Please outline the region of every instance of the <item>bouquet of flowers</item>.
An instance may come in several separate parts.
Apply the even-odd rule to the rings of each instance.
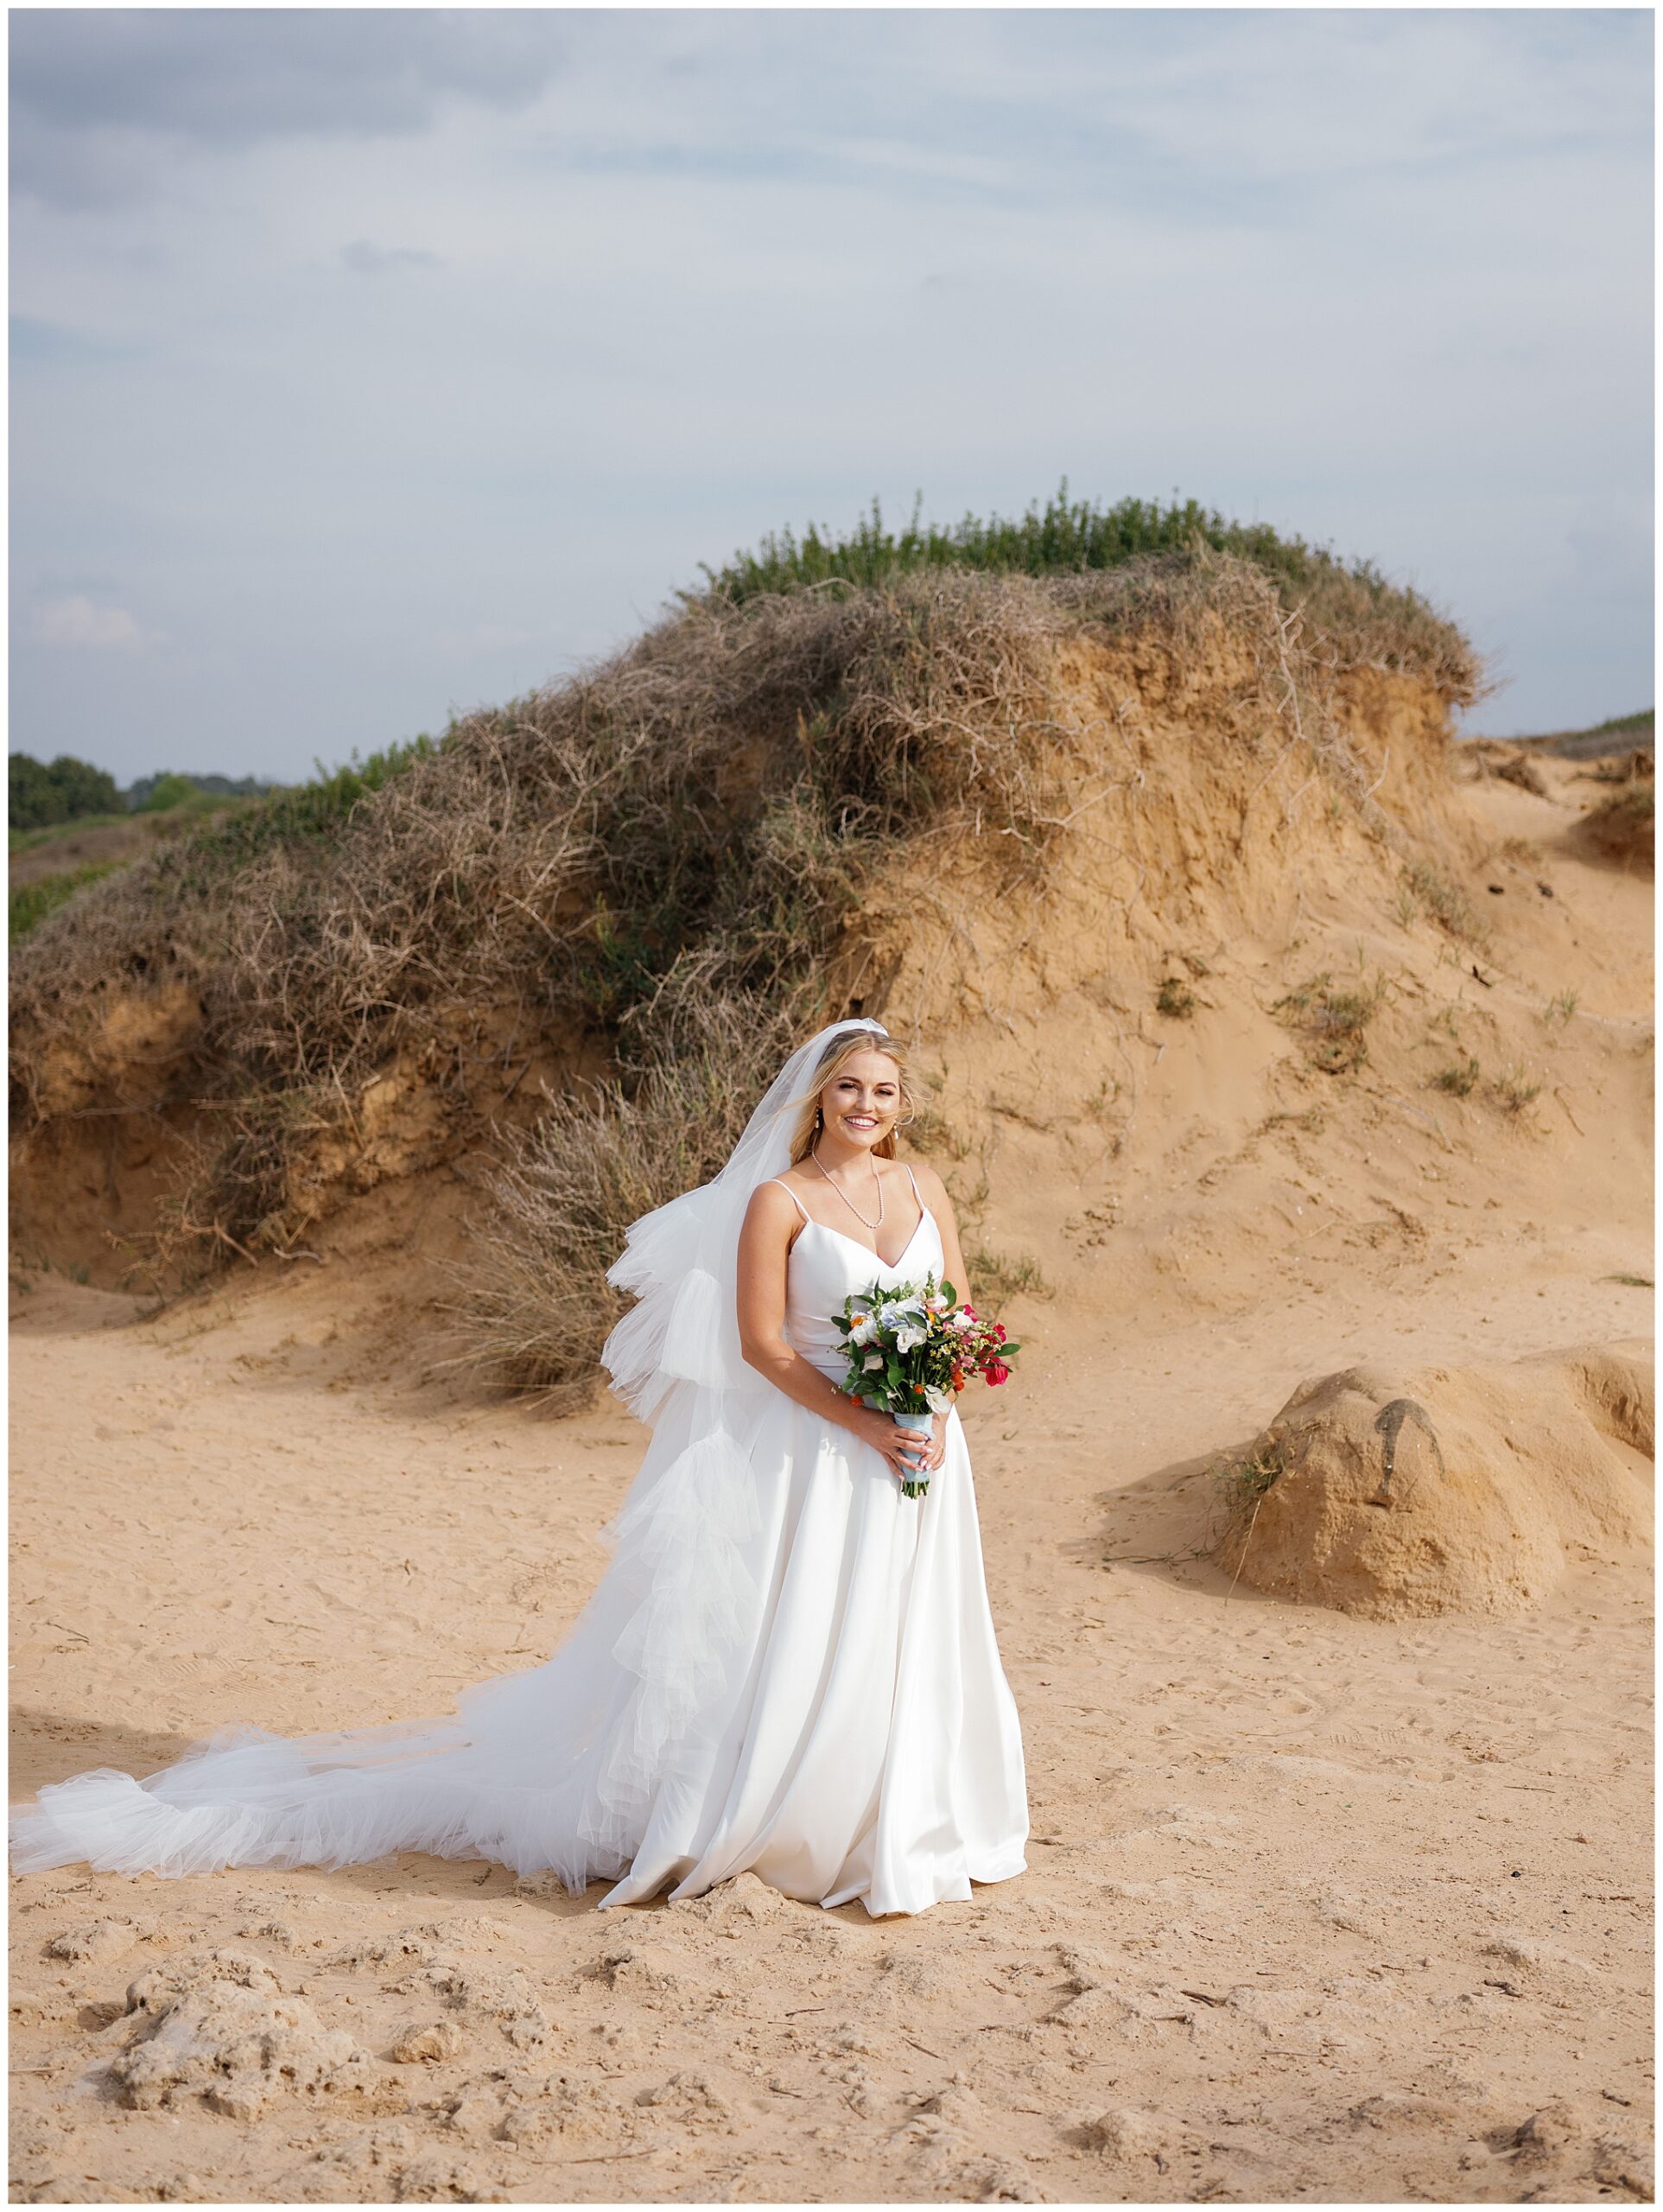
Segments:
[[[850,1364],[841,1388],[875,1410],[889,1412],[898,1425],[929,1437],[934,1414],[948,1411],[971,1376],[980,1374],[990,1385],[1003,1384],[1010,1372],[1009,1361],[1020,1349],[1000,1324],[986,1322],[968,1305],[958,1304],[954,1285],[930,1274],[920,1284],[873,1285],[847,1300],[842,1313],[832,1317]],[[917,1498],[928,1488],[928,1475],[902,1481],[904,1495]]]

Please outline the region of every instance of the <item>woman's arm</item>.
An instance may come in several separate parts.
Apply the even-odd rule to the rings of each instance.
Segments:
[[[952,1203],[940,1174],[925,1162],[915,1160],[911,1163],[923,1198],[938,1224],[943,1255],[943,1281],[952,1283],[958,1304],[967,1303],[971,1294]],[[931,1471],[939,1467],[944,1457],[948,1414],[935,1416],[933,1441],[926,1465]]]
[[[791,1399],[828,1421],[846,1427],[879,1451],[902,1479],[916,1474],[904,1435],[887,1414],[876,1412],[841,1390],[790,1344],[784,1335],[787,1259],[801,1216],[783,1187],[766,1182],[753,1192],[741,1228],[737,1265],[737,1318],[743,1358]]]

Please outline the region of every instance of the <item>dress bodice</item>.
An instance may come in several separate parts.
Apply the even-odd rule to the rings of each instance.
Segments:
[[[835,1319],[849,1297],[876,1283],[888,1287],[909,1281],[920,1283],[927,1274],[940,1277],[945,1265],[939,1229],[933,1214],[926,1207],[908,1245],[892,1265],[856,1241],[806,1217],[788,1255],[786,1333],[792,1345],[814,1365],[840,1382],[847,1370],[847,1356],[839,1347]]]

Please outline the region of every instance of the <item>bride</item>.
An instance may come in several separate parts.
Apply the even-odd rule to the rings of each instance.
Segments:
[[[945,1275],[962,1292],[966,1280],[951,1205],[936,1173],[896,1161],[892,1135],[911,1110],[904,1054],[875,1021],[835,1022],[790,1055],[716,1178],[637,1220],[608,1279],[638,1296],[602,1351],[614,1389],[653,1428],[641,1468],[613,1526],[613,1560],[564,1644],[543,1664],[463,1689],[454,1715],[287,1738],[245,1724],[226,1727],[144,1781],[102,1767],[49,1787],[10,1816],[13,1866],[22,1872],[85,1859],[99,1871],[177,1876],[253,1864],[341,1866],[406,1849],[493,1860],[527,1874],[552,1868],[574,1894],[605,1877],[603,1906],[696,1894],[747,1869],[785,1894],[833,1907],[859,1898],[872,1916],[915,1912],[1022,1872],[1028,1830],[1021,1738],[988,1611],[968,1454],[956,1411],[937,1416],[927,1447],[841,1391],[832,1315],[871,1284]],[[930,1481],[916,1501],[900,1485],[923,1465]]]

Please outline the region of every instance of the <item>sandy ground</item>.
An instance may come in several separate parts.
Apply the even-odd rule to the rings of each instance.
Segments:
[[[1033,1300],[1015,1308],[1034,1349],[1020,1383],[968,1410],[990,1588],[1028,1750],[1034,1834],[1027,1874],[909,1922],[794,1904],[746,1878],[694,1904],[606,1913],[489,1866],[407,1856],[371,1867],[130,1881],[73,1868],[14,1881],[10,1981],[14,2196],[28,2201],[1591,2201],[1650,2193],[1650,1563],[1586,1555],[1542,1609],[1523,1617],[1378,1623],[1269,1600],[1185,1554],[1206,1531],[1209,1462],[1253,1436],[1304,1377],[1355,1362],[1514,1355],[1647,1331],[1652,1255],[1643,1128],[1630,1090],[1599,1121],[1593,1076],[1576,1117],[1593,1132],[1558,1183],[1399,1118],[1355,1185],[1294,1169],[1275,1197],[1297,1242],[1267,1219],[1260,1269],[1243,1268],[1241,1236],[1110,1328]],[[594,1537],[634,1471],[640,1432],[608,1406],[561,1423],[422,1379],[429,1327],[396,1252],[237,1280],[162,1313],[48,1275],[13,1277],[14,1796],[93,1764],[147,1773],[230,1719],[294,1731],[445,1711],[461,1686],[546,1656],[604,1563]],[[215,1948],[239,1998],[283,2017],[297,2075],[207,2102],[214,2073],[120,2080],[129,1986]],[[1598,890],[1602,938],[1630,931],[1633,968],[1584,981],[1608,1025],[1649,1019],[1649,887]],[[1387,1204],[1417,1210],[1413,1238],[1362,1233]],[[207,2005],[201,2036],[229,2055],[237,2012]],[[1498,787],[1499,823],[1543,803]]]

